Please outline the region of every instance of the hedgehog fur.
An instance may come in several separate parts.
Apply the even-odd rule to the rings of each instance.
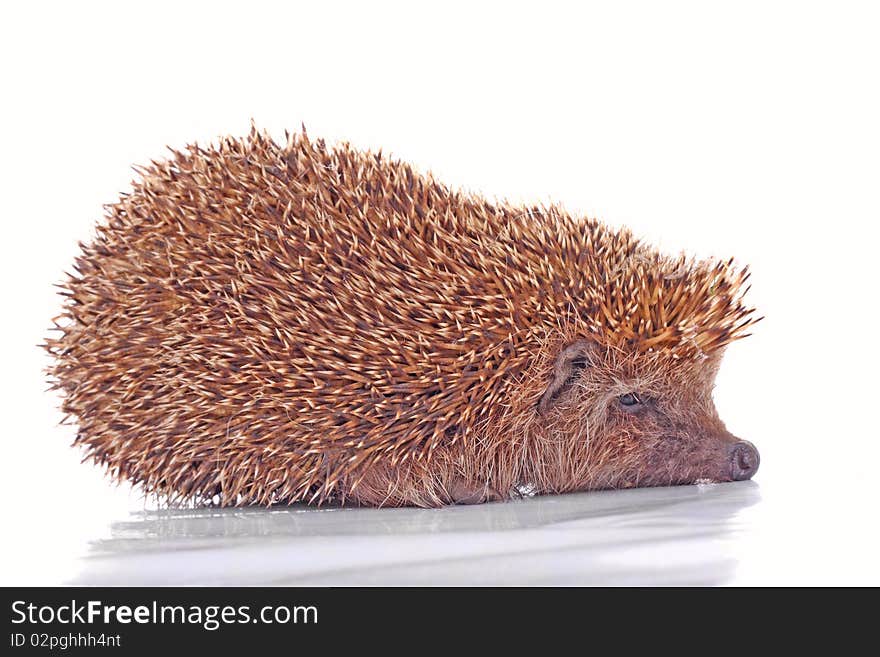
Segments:
[[[106,208],[106,216],[61,289],[66,303],[45,346],[54,357],[48,374],[63,394],[62,410],[79,425],[75,441],[89,458],[172,503],[235,505],[310,502],[429,506],[507,498],[526,488],[539,493],[746,478],[757,468],[757,451],[728,433],[715,412],[710,393],[722,352],[757,320],[742,300],[748,273],[730,261],[714,262],[662,255],[630,234],[551,206],[520,207],[453,190],[386,156],[293,134],[282,146],[254,128],[245,139],[226,138],[209,147],[194,145],[141,169],[130,193]]]

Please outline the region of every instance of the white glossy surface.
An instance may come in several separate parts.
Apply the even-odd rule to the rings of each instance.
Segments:
[[[88,512],[74,500],[42,509],[9,505],[5,518],[21,530],[5,536],[2,584],[169,585],[515,585],[571,585],[880,584],[876,494],[869,478],[854,478],[844,486],[823,486],[807,478],[791,479],[797,470],[776,469],[774,478],[764,485],[754,482],[542,496],[502,503],[434,509],[360,509],[344,508],[146,509],[135,495],[96,479],[100,495],[91,498]]]
[[[744,526],[741,513],[761,499],[758,486],[750,483],[590,493],[529,498],[512,502],[438,509],[290,509],[190,510],[141,512],[111,525],[111,537],[93,543],[73,582],[81,584],[369,585],[380,584],[480,585],[491,584],[717,584],[731,581],[736,575],[735,543]]]

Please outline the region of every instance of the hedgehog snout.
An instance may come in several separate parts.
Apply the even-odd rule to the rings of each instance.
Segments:
[[[729,452],[730,462],[730,473],[732,480],[738,481],[751,479],[757,471],[760,463],[760,457],[758,452],[754,445],[750,442],[741,440],[737,442],[731,447]]]

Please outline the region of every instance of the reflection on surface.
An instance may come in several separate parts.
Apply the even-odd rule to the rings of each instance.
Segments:
[[[288,507],[281,509],[190,509],[141,512],[111,526],[111,538],[92,543],[83,571],[73,583],[118,585],[209,584],[239,585],[456,584],[719,584],[731,579],[737,564],[729,542],[741,529],[737,513],[761,499],[754,481],[728,484],[599,492],[537,497],[502,503],[432,509],[372,509]]]

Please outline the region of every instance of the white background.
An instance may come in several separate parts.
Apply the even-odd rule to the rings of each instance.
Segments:
[[[88,240],[105,203],[114,201],[134,176],[129,165],[163,157],[164,148],[248,131],[251,120],[276,135],[305,123],[310,134],[394,153],[452,185],[518,201],[555,201],[614,225],[625,225],[668,250],[735,258],[753,269],[751,301],[766,318],[751,337],[730,348],[715,391],[719,410],[732,432],[757,444],[763,459],[756,481],[762,492],[731,548],[739,565],[733,583],[880,583],[877,563],[878,373],[877,223],[880,216],[880,19],[876,3],[827,2],[645,3],[439,3],[435,6],[316,3],[154,3],[5,3],[0,13],[2,176],[3,428],[0,481],[3,503],[2,584],[70,582],[87,542],[106,535],[109,522],[144,504],[127,486],[114,487],[72,448],[73,427],[58,427],[57,398],[45,393],[43,340],[61,302],[52,287],[70,266],[80,240]]]

